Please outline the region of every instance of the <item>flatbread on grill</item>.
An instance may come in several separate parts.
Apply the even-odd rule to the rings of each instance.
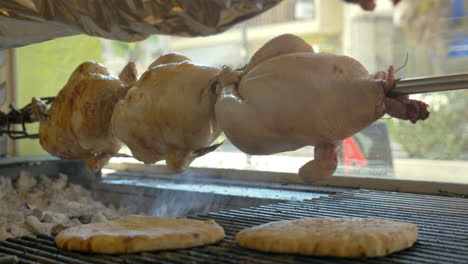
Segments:
[[[235,236],[238,244],[244,247],[268,252],[289,253],[323,256],[348,257],[381,257],[411,247],[417,239],[418,234],[416,224],[369,218],[320,218],[306,218],[294,220],[273,222],[242,230]]]
[[[58,247],[65,250],[77,251],[93,253],[116,254],[172,249],[187,248],[215,243],[223,239],[225,235],[223,228],[214,221],[210,220],[205,221],[186,219],[178,219],[158,217],[132,216],[122,218],[106,222],[86,224],[69,228],[59,233],[55,238],[55,242]]]

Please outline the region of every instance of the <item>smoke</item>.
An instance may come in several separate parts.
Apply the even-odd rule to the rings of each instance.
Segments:
[[[195,192],[178,191],[168,190],[163,190],[154,201],[152,210],[151,210],[150,214],[154,216],[171,217],[181,217],[191,215],[201,214],[206,213],[213,211],[212,208],[215,202],[219,203],[222,201],[214,201],[219,200],[219,196],[212,194],[203,194]]]
[[[166,182],[164,188],[161,188],[153,202],[152,207],[149,214],[153,216],[170,217],[181,217],[191,215],[201,214],[211,212],[215,210],[224,204],[224,195],[217,195],[213,193],[207,192],[206,188],[201,184],[194,181],[195,174],[189,169],[178,176],[183,176],[183,181],[174,183],[175,182]]]

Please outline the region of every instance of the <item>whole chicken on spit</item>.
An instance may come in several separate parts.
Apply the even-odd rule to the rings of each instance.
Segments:
[[[263,155],[296,150],[308,145],[315,146],[314,159],[300,168],[299,175],[306,181],[324,179],[332,175],[337,167],[338,158],[337,147],[340,141],[362,130],[386,114],[400,119],[409,120],[414,123],[427,118],[429,114],[425,103],[403,96],[394,98],[387,95],[395,86],[394,71],[392,66],[385,72],[379,72],[371,75],[359,62],[349,57],[323,53],[314,53],[312,47],[299,37],[286,33],[273,39],[256,52],[249,63],[243,69],[233,70],[225,67],[219,76],[219,84],[217,89],[216,118],[222,130],[232,143],[241,150],[249,154]]]
[[[127,145],[135,158],[147,164],[153,163],[165,159],[169,169],[174,172],[182,171],[191,163],[194,158],[212,150],[217,146],[208,147],[221,133],[215,120],[214,105],[216,98],[211,85],[220,70],[213,67],[191,63],[189,59],[179,54],[171,53],[162,56],[156,60],[140,78],[124,99],[116,105],[112,118],[112,129],[114,134]]]
[[[38,98],[33,98],[32,111],[40,123],[39,133],[40,143],[44,149],[52,155],[65,159],[85,160],[87,168],[93,171],[97,171],[105,165],[112,156],[116,154],[121,147],[121,143],[112,133],[110,126],[111,117],[116,103],[125,96],[128,90],[137,79],[135,64],[131,62],[127,64],[118,77],[111,76],[103,65],[95,62],[84,62],[74,71],[66,84],[57,95],[49,111],[47,111],[46,106]]]
[[[85,159],[88,168],[96,170],[106,164],[110,157],[115,156],[121,145],[120,141],[127,145],[136,159],[148,164],[165,159],[171,172],[179,172],[185,169],[195,158],[215,149],[218,145],[210,146],[222,131],[233,144],[247,154],[265,155],[295,150],[308,145],[315,146],[314,160],[307,163],[299,170],[299,175],[306,181],[322,179],[331,176],[337,167],[337,147],[340,141],[362,130],[386,114],[415,123],[428,117],[428,105],[420,101],[410,99],[406,96],[392,97],[390,93],[396,84],[393,67],[389,67],[388,71],[371,74],[357,61],[349,57],[323,53],[315,53],[310,45],[297,36],[286,34],[272,39],[256,52],[248,64],[241,69],[233,70],[226,66],[222,70],[210,66],[194,64],[183,55],[172,53],[160,56],[136,82],[136,70],[132,63],[127,65],[118,78],[110,76],[102,65],[90,62],[84,63],[78,67],[58,95],[49,112],[45,114],[45,105],[35,98],[33,110],[40,120],[40,140],[43,147],[51,154],[66,159]]]

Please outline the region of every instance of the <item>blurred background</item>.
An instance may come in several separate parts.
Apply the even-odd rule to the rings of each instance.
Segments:
[[[217,66],[228,65],[236,67],[246,64],[255,51],[271,38],[284,33],[296,34],[312,45],[315,51],[348,55],[358,60],[371,72],[388,69],[388,65],[403,66],[408,56],[407,64],[398,72],[397,77],[402,78],[468,72],[468,0],[403,0],[396,8],[387,0],[378,0],[375,12],[364,12],[357,5],[346,4],[339,0],[284,0],[280,4],[261,15],[238,25],[224,33],[208,37],[187,38],[163,36],[152,36],[141,42],[128,43],[83,36],[65,37],[12,50],[0,51],[0,93],[8,94],[2,105],[2,111],[8,110],[9,102],[24,107],[33,97],[55,96],[63,86],[74,69],[83,61],[92,60],[104,63],[115,76],[128,61],[135,61],[140,74],[159,56],[168,52],[180,52],[197,63]],[[431,115],[429,119],[414,125],[407,121],[384,118],[360,133],[344,141],[340,149],[340,164],[337,175],[468,183],[468,90],[414,96],[430,104]],[[196,160],[191,166],[248,170],[290,172],[295,173],[301,165],[313,158],[313,146],[296,151],[267,156],[251,156],[244,154],[227,142],[216,151]],[[28,139],[12,142],[3,138],[0,142],[1,155],[22,156],[45,154],[38,141]],[[115,158],[112,162],[138,163],[131,159]],[[36,131],[38,125],[30,125],[29,130]],[[16,88],[9,84],[16,83]]]

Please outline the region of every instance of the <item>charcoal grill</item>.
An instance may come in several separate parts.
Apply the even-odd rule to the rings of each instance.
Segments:
[[[15,255],[19,263],[74,263],[78,264],[93,263],[100,264],[123,263],[127,264],[154,263],[351,263],[425,263],[468,263],[468,200],[464,198],[365,190],[348,190],[343,192],[331,191],[328,195],[301,201],[269,201],[268,205],[250,206],[236,209],[189,216],[189,218],[202,220],[213,219],[225,228],[226,238],[217,244],[189,249],[121,255],[117,256],[95,255],[64,251],[54,246],[53,237],[45,236],[15,238],[0,242],[0,258]],[[419,226],[419,239],[413,247],[385,258],[367,259],[341,259],[329,257],[318,257],[264,253],[242,248],[235,243],[234,237],[239,230],[256,225],[278,220],[296,219],[303,217],[376,217],[386,219],[412,222]],[[57,166],[73,171],[70,162],[66,166],[55,160],[46,171],[55,172]],[[14,165],[2,167],[13,171]],[[33,169],[38,170],[37,165],[44,170],[43,166],[36,164]],[[88,177],[87,182],[92,181],[93,177],[80,175]],[[18,166],[24,169],[30,166]],[[10,263],[17,263],[10,259]],[[76,171],[83,173],[80,169]]]

